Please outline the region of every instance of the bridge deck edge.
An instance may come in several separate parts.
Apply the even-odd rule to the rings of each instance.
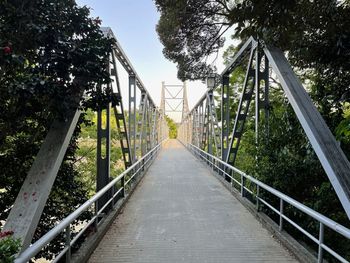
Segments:
[[[71,263],[86,263],[101,241],[106,233],[108,232],[109,228],[127,203],[129,199],[137,188],[140,187],[141,183],[145,177],[148,171],[148,167],[144,172],[141,177],[137,177],[135,181],[134,186],[131,187],[130,192],[125,195],[125,197],[119,200],[113,209],[113,210],[103,221],[96,232],[91,236],[84,241],[81,246],[76,252],[72,254]]]
[[[243,198],[242,198],[240,193],[234,188],[223,178],[219,175],[209,169],[208,169],[213,176],[242,204],[262,225],[266,229],[271,233],[274,238],[281,243],[281,245],[285,247],[289,253],[290,253],[299,261],[303,263],[312,263],[317,262],[316,254],[312,253],[313,251],[308,249],[301,245],[298,241],[285,231],[280,232],[277,224],[273,220],[263,213],[257,211],[253,205]],[[208,168],[207,165],[203,164]],[[188,149],[185,147],[187,151]]]

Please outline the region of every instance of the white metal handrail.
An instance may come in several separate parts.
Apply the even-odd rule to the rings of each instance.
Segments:
[[[279,215],[279,230],[283,231],[283,221],[285,220],[318,245],[318,262],[323,262],[323,250],[327,251],[330,254],[341,262],[348,263],[350,262],[325,244],[324,243],[324,226],[326,226],[330,229],[338,233],[344,237],[350,240],[350,230],[344,226],[306,206],[292,198],[273,188],[232,166],[192,144],[187,144],[187,148],[196,156],[203,159],[207,163],[214,167],[226,176],[230,177],[234,182],[240,186],[241,190],[241,196],[244,197],[244,192],[247,191],[257,198],[256,207],[259,210],[259,203],[261,203]],[[286,216],[283,212],[285,203],[287,203],[316,220],[319,224],[319,236],[316,238],[291,219]],[[278,210],[259,196],[259,189],[263,189],[280,199],[280,206]],[[256,185],[257,189],[256,193],[254,193],[247,188],[244,184],[245,180],[248,180]],[[231,174],[227,172],[229,170],[241,176],[241,181],[236,180]]]
[[[25,250],[16,258],[15,263],[24,263],[28,261],[36,255],[47,245],[62,232],[65,231],[66,239],[66,245],[62,250],[55,258],[53,262],[56,262],[68,253],[68,258],[70,258],[70,250],[72,246],[90,225],[94,224],[101,216],[107,206],[114,202],[116,196],[122,192],[124,197],[125,188],[132,178],[143,171],[150,166],[151,162],[159,151],[161,147],[161,143],[156,146],[139,160],[123,172],[83,204],[76,210],[64,219],[55,227],[48,232],[33,244]],[[70,226],[82,213],[86,211],[98,201],[102,196],[113,188],[118,182],[122,182],[121,187],[109,199],[104,206],[100,209],[95,214],[73,239],[71,241]],[[130,173],[132,173],[128,181],[125,181],[125,177]]]

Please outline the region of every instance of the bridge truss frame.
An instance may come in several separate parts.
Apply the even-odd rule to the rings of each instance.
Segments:
[[[162,82],[161,95],[160,110],[166,115],[169,113],[181,113],[181,119],[180,124],[184,119],[187,114],[188,114],[189,110],[187,94],[187,88],[186,83],[185,81],[182,85],[168,84],[164,83],[166,82]],[[174,92],[171,88],[178,88]],[[175,102],[175,105],[172,105],[171,102]]]
[[[255,112],[254,110],[256,139],[258,143],[259,133],[259,122],[262,114],[266,120],[265,130],[269,131],[268,121],[269,115],[269,75],[270,69],[276,74],[283,90],[311,144],[341,202],[346,214],[350,219],[350,163],[331,132],[287,60],[283,52],[277,48],[266,44],[251,37],[242,46],[232,59],[230,63],[219,76],[215,76],[215,82],[220,84],[211,84],[214,80],[213,76],[208,76],[208,89],[206,93],[188,114],[179,127],[179,139],[186,144],[191,144],[219,158],[230,165],[234,166],[249,109],[251,102],[255,101]],[[239,102],[232,128],[230,124],[230,94],[233,90],[233,86],[230,82],[230,75],[248,57],[248,63],[242,90],[239,95]],[[212,94],[218,87],[221,92],[221,108],[217,109],[211,99]],[[221,119],[220,124],[213,112],[220,111]],[[209,132],[199,140],[200,131],[208,130]],[[221,132],[220,143],[217,143],[219,135]],[[203,104],[208,110],[203,112]],[[198,121],[203,119],[208,121]]]
[[[164,115],[157,107],[125,53],[111,29],[107,28],[100,28],[107,37],[114,38],[115,44],[106,64],[111,77],[112,83],[106,86],[96,88],[113,90],[112,100],[99,108],[97,112],[97,157],[96,193],[103,189],[113,180],[110,176],[111,160],[111,133],[112,117],[115,118],[125,169],[131,167],[144,157],[159,145],[159,143],[167,137],[168,130]],[[76,108],[66,115],[66,120],[55,120],[51,126],[46,136],[30,170],[27,175],[4,226],[4,231],[9,230],[14,232],[14,238],[20,238],[22,251],[29,247],[62,162],[81,113],[79,109],[80,99],[83,95],[83,91],[76,98]],[[96,199],[95,213],[107,212],[112,206],[106,206],[112,195],[114,200],[116,196],[115,191],[119,194],[118,198],[125,196],[125,179],[130,184],[130,179],[123,175],[120,179],[122,187],[118,190],[114,187],[104,192],[101,198]],[[117,62],[123,67],[129,76],[128,103],[128,123],[125,110],[124,110],[118,71]],[[138,113],[136,108],[137,96],[136,88],[141,92],[140,103]],[[106,112],[106,125],[103,127],[102,112]],[[135,166],[134,176],[139,173],[140,168]],[[74,80],[78,85],[80,80]],[[114,90],[112,85],[116,86]]]

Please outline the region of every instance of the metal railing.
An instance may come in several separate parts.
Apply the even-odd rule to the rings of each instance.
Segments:
[[[261,203],[274,212],[279,216],[279,231],[283,231],[283,222],[286,221],[315,243],[318,247],[318,252],[317,259],[319,263],[324,261],[323,251],[326,251],[335,258],[341,262],[350,262],[340,255],[324,243],[324,228],[325,226],[350,240],[350,229],[343,226],[286,195],[275,189],[248,175],[236,168],[224,162],[218,158],[210,154],[191,144],[187,144],[187,148],[196,156],[203,160],[220,174],[229,177],[232,181],[232,183],[236,183],[240,189],[241,196],[245,198],[245,192],[249,192],[256,199],[256,208],[258,211]],[[284,214],[284,210],[286,203],[314,219],[319,223],[319,234],[317,238]],[[271,204],[262,198],[260,194],[262,189],[266,191],[279,199],[279,209],[277,209]],[[247,186],[248,181],[256,186],[256,192],[250,190]],[[240,175],[240,181],[232,176],[233,173]]]
[[[104,211],[109,206],[115,207],[116,203],[115,202],[118,195],[125,197],[127,188],[133,179],[137,176],[144,173],[151,164],[161,147],[161,142],[153,148],[153,149],[114,179],[91,198],[83,204],[76,210],[64,219],[55,227],[48,232],[42,237],[19,255],[15,261],[15,263],[25,263],[35,256],[56,237],[64,231],[65,235],[65,246],[58,255],[57,254],[52,262],[57,262],[64,256],[66,256],[66,262],[70,262],[71,256],[71,248],[90,226],[94,225],[97,231],[98,225],[102,222],[100,219],[108,215]],[[97,212],[96,209],[94,215],[76,235],[72,239],[71,230],[71,226],[74,221],[77,220],[80,215],[93,207],[96,208],[96,203],[99,199],[112,190],[111,196],[102,208],[101,207]],[[115,191],[116,187],[119,183],[119,188]],[[124,202],[125,198],[121,201]]]
[[[178,138],[184,142],[193,144],[202,149],[208,149],[207,152],[234,166],[239,150],[239,146],[244,134],[246,122],[250,119],[254,127],[255,139],[257,143],[262,134],[268,138],[271,129],[269,122],[273,101],[270,97],[270,88],[281,88],[296,116],[324,170],[333,188],[349,219],[350,219],[350,162],[312,100],[302,82],[296,74],[287,59],[283,51],[266,43],[262,39],[256,40],[251,36],[241,47],[228,64],[225,70],[219,75],[207,75],[207,91],[182,121],[178,128]],[[236,70],[243,67],[245,71],[243,83],[237,82],[237,77],[231,78],[240,72]],[[214,91],[218,97],[213,99]],[[231,107],[236,104],[234,112]],[[233,92],[239,86],[239,91]],[[234,118],[231,116],[235,112]]]

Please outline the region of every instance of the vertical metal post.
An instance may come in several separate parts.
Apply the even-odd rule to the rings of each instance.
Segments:
[[[192,144],[196,146],[198,146],[196,142],[197,141],[196,138],[197,138],[196,123],[197,117],[196,110],[193,111],[192,127]]]
[[[147,116],[146,112],[147,106],[147,96],[146,92],[142,91],[141,94],[140,104],[139,107],[139,113],[137,125],[137,129],[136,144],[136,149],[140,151],[141,158],[144,154],[144,147],[145,127],[145,121]],[[136,155],[140,153],[138,151],[138,153]]]
[[[204,150],[206,149],[206,148],[209,144],[208,139],[209,141],[209,116],[208,111],[209,113],[209,107],[208,100],[205,101],[204,111],[203,128],[202,133],[201,146],[200,148]],[[203,103],[204,105],[204,100]]]
[[[69,263],[71,262],[71,244],[70,246],[71,238],[71,232],[70,225],[68,225],[65,230],[65,246],[69,248],[68,249],[65,255],[66,261],[64,262]]]
[[[255,98],[255,138],[256,144],[258,144],[259,138],[259,132],[260,112],[260,62],[261,60],[259,50],[259,45],[258,43],[255,52]]]
[[[283,199],[280,199],[280,206],[279,213],[280,211],[279,218],[279,231],[282,231],[283,229],[283,217],[284,207],[284,203]]]
[[[161,94],[160,111],[162,121],[160,125],[161,140],[163,140],[165,139],[164,132],[165,132],[164,129],[165,127],[163,126],[165,121],[166,121],[165,118],[165,83],[163,80],[162,85]]]
[[[111,194],[110,195],[112,199],[111,202],[111,206],[113,210],[115,203],[115,202],[114,198],[115,200],[114,196],[116,188],[116,187],[114,184],[111,188]]]
[[[185,81],[183,84],[183,104],[182,113],[181,122],[185,119],[189,112],[189,108],[187,94],[187,86]]]
[[[208,115],[208,135],[207,133],[208,141],[208,153],[211,155],[213,155],[213,141],[214,139],[212,135],[213,130],[212,132],[213,127],[209,116],[210,113],[209,109],[207,113]],[[208,102],[208,107],[210,107],[209,103]]]
[[[121,179],[121,185],[122,189],[121,194],[122,198],[124,198],[126,194],[125,187],[125,176],[127,175],[124,175]],[[133,171],[132,169],[131,173]]]
[[[320,222],[319,229],[319,239],[318,256],[318,263],[322,263],[323,261],[323,250],[322,245],[324,241],[324,227],[323,223]]]
[[[130,149],[132,161],[132,164],[136,159],[136,78],[134,75],[130,75],[129,78],[129,118],[128,123],[129,127]]]
[[[255,190],[257,191],[256,194],[256,208],[259,213],[260,207],[260,200],[259,202],[260,194],[260,186],[258,185],[256,185],[257,189]]]
[[[245,183],[245,179],[243,175],[241,175],[241,197],[245,197],[245,191],[244,187]]]
[[[222,157],[221,155],[222,160],[226,160],[229,142],[230,111],[229,88],[229,75],[225,75],[222,79],[221,96],[221,112],[222,132],[221,137]]]
[[[203,123],[204,125],[203,118],[203,101],[199,106],[199,145],[200,149],[202,147],[203,133]]]
[[[265,54],[264,58],[264,62],[265,62],[263,75],[264,83],[264,99],[265,123],[266,138],[268,141],[269,135],[269,119],[270,111],[269,92],[269,62],[267,57]]]
[[[151,125],[152,116],[151,112],[152,112],[153,105],[150,100],[148,104],[147,103],[146,114],[146,120],[145,118],[146,123],[145,127],[146,131],[145,133],[146,137],[145,146],[145,154],[149,152],[152,148],[151,147],[151,131],[152,123]]]
[[[140,143],[141,151],[141,156],[143,157],[147,152],[146,146],[147,144],[147,128],[148,110],[148,96],[145,92],[144,97],[145,95],[143,114],[141,128],[141,139]]]
[[[229,141],[230,125],[230,101],[229,94],[230,96],[229,87],[229,75],[225,75],[222,79],[221,100],[221,120],[222,124],[221,137],[221,158],[223,161],[226,160],[228,152]],[[220,166],[225,173],[226,170],[225,166],[220,164],[219,163],[219,168]],[[227,181],[231,181],[229,177],[225,175],[224,177]]]
[[[151,128],[151,141],[150,143],[151,149],[155,147],[157,144],[157,129],[158,125],[157,124],[158,120],[157,116],[158,118],[157,110],[155,106],[153,106],[151,110],[151,117],[152,115],[151,122],[152,122],[151,125],[150,130]]]
[[[97,203],[98,205],[98,199],[94,204],[94,214],[95,218],[94,223],[94,227],[95,229],[93,230],[97,231],[98,229],[98,224],[99,220],[98,215],[98,210],[97,205],[98,207]]]
[[[162,118],[160,110],[158,111],[156,111],[157,119],[156,123],[157,127],[156,141],[155,142],[156,145],[162,141],[162,133],[161,128],[162,122]]]
[[[102,117],[103,109],[99,109],[97,112],[97,172],[96,189],[96,193],[109,183],[110,179],[110,110],[111,104],[108,102],[105,108],[106,114],[106,125],[103,129],[103,119]],[[104,206],[104,204],[108,201],[110,193],[108,192],[98,200],[97,205],[97,210]]]

